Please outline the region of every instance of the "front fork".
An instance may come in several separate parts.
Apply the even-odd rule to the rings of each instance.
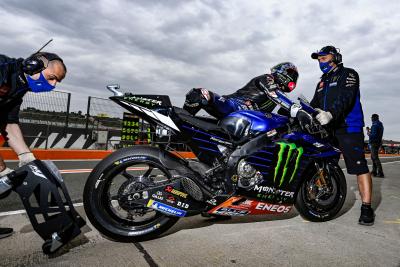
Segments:
[[[314,162],[317,171],[316,175],[318,176],[315,178],[313,183],[309,184],[308,189],[308,193],[311,198],[315,200],[317,200],[322,196],[327,193],[329,193],[329,185],[326,179],[327,172],[327,168],[325,166],[326,163],[322,163]]]
[[[323,165],[322,167],[319,163],[315,162],[315,166],[317,169],[318,174],[318,178],[317,178],[315,183],[319,188],[326,187],[327,185],[325,177],[325,169]]]

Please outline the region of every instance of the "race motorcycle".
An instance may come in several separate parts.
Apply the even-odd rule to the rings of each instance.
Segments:
[[[118,241],[135,242],[155,238],[169,229],[181,218],[206,213],[215,216],[238,216],[268,214],[286,214],[295,206],[298,212],[307,220],[317,222],[328,221],[335,217],[344,204],[347,187],[344,175],[338,164],[340,151],[325,140],[326,134],[322,128],[315,126],[313,131],[304,131],[296,120],[280,115],[247,110],[237,111],[218,121],[209,118],[193,116],[181,108],[172,106],[169,97],[165,95],[138,95],[120,93],[118,85],[111,85],[106,87],[115,94],[110,99],[156,127],[168,130],[173,137],[190,147],[197,159],[183,158],[178,152],[169,150],[168,145],[152,146],[135,146],[117,150],[100,162],[92,171],[85,185],[83,202],[87,216],[95,228],[107,237]],[[303,108],[311,113],[316,112],[304,101],[299,101]]]

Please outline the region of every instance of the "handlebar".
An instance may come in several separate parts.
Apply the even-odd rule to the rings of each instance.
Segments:
[[[303,99],[302,98],[298,98],[300,102],[301,107],[308,113],[313,116],[317,114],[318,112],[307,102]]]

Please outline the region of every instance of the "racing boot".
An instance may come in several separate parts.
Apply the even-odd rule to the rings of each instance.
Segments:
[[[371,226],[374,224],[375,214],[373,209],[372,208],[370,203],[363,203],[361,207],[361,214],[359,220],[359,224],[362,225]]]

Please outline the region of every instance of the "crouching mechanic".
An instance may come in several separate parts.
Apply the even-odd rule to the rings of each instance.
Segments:
[[[348,173],[357,175],[358,186],[362,201],[361,212],[359,223],[363,225],[373,225],[375,214],[371,207],[372,187],[372,182],[364,152],[364,139],[363,128],[364,124],[363,113],[360,99],[359,78],[358,74],[355,70],[343,67],[342,60],[342,56],[336,48],[332,46],[326,46],[319,51],[311,55],[312,59],[318,60],[320,68],[323,74],[317,86],[314,97],[311,102],[311,106],[317,109],[319,113],[315,118],[323,125],[325,125],[333,131],[334,140],[339,147],[343,155]]]
[[[1,135],[7,140],[9,145],[18,155],[20,167],[36,159],[29,149],[24,140],[19,125],[19,110],[26,92],[31,91],[36,93],[50,91],[54,89],[57,83],[62,81],[66,74],[66,67],[60,57],[53,53],[41,52],[32,55],[25,60],[21,58],[18,59],[10,58],[4,55],[0,55],[0,127]],[[6,193],[12,188],[11,184],[6,175],[14,170],[7,168],[0,154],[0,195]],[[9,228],[0,228],[0,238],[12,235],[13,229]]]
[[[290,114],[291,117],[296,117],[299,121],[302,127],[310,130],[313,124],[313,119],[311,115],[301,109],[299,105],[295,104],[285,96],[285,93],[289,93],[295,89],[297,80],[299,75],[296,66],[289,62],[284,62],[273,67],[270,74],[264,74],[254,78],[247,83],[244,87],[229,95],[220,96],[213,92],[203,88],[193,88],[187,93],[185,102],[183,108],[193,115],[203,108],[209,114],[220,120],[232,112],[240,110],[257,110],[266,113],[270,113],[279,105],[278,113],[285,115]]]

